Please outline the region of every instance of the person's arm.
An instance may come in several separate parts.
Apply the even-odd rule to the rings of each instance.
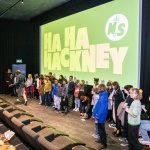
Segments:
[[[125,111],[129,114],[134,117],[130,109],[131,108],[126,107]]]
[[[146,107],[145,109],[145,105],[142,105],[141,108],[145,111],[143,112],[147,112]]]
[[[138,109],[138,105],[136,104],[135,103],[131,112],[131,109],[129,108],[127,106],[125,111],[133,117],[136,118],[138,114],[139,110]]]

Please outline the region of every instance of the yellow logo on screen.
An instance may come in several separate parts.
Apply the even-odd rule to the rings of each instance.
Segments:
[[[113,74],[122,74],[122,70],[124,60],[127,53],[128,47],[111,47],[110,43],[105,43],[91,44],[89,40],[88,29],[87,27],[77,28],[75,27],[77,26],[69,26],[71,27],[67,27],[64,29],[64,33],[62,36],[59,32],[55,34],[51,32],[44,33],[44,37],[43,41],[44,43],[43,48],[44,55],[43,59],[44,67],[45,68],[49,70],[56,70],[61,71],[63,67],[64,68],[68,68],[68,71],[83,72],[96,72],[96,69],[109,69],[111,64],[110,62],[112,61]],[[62,45],[61,38],[64,37],[63,41]]]

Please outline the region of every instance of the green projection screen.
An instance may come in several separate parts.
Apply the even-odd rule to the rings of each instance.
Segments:
[[[98,78],[106,82],[109,80],[118,81],[122,87],[127,84],[131,84],[137,87],[138,85],[138,75],[139,67],[138,62],[140,57],[139,48],[139,11],[140,7],[139,4],[139,0],[114,0],[114,1],[89,9],[75,14],[46,24],[41,26],[41,73],[46,74],[51,71],[51,72],[55,73],[57,78],[61,74],[67,77],[70,75],[72,75],[78,79],[83,79],[89,83],[89,84],[93,84],[93,78]]]

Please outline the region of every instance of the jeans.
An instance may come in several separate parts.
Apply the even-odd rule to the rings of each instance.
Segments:
[[[86,112],[86,108],[87,104],[84,102],[82,102],[81,109],[82,113],[85,113]]]
[[[148,134],[148,131],[150,131],[150,120],[141,120],[140,131],[141,135],[144,140],[145,141],[146,141],[150,142],[150,138]]]
[[[98,130],[100,134],[100,138],[102,145],[106,146],[107,144],[106,134],[105,127],[105,123],[98,123]]]
[[[45,92],[45,104],[46,106],[50,106],[50,101],[51,103],[50,98],[50,93],[49,92]]]
[[[75,97],[75,108],[80,108],[80,99]]]
[[[95,122],[95,135],[101,136],[100,135],[100,133],[98,127],[98,123]]]
[[[32,98],[32,86],[29,86],[28,89],[28,93],[30,98]]]

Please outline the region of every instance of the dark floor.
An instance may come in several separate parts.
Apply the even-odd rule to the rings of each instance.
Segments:
[[[55,111],[50,107],[48,107],[42,106],[38,104],[39,102],[38,100],[30,99],[28,101],[28,105],[26,106],[22,104],[16,104],[16,99],[17,98],[6,95],[2,95],[1,93],[0,98],[1,98],[7,101],[12,104],[14,104],[18,107],[27,111],[28,112],[41,119],[46,123],[54,127],[59,130],[64,132],[70,136],[71,137],[78,139],[83,142],[86,143],[86,146],[96,149],[98,148],[99,144],[95,142],[94,137],[93,139],[92,135],[94,132],[94,121],[92,118],[85,121],[82,121],[79,113],[71,111],[69,114],[65,115],[61,113],[58,113]],[[121,147],[118,138],[112,136],[112,129],[108,128],[108,124],[107,123],[106,128],[108,136],[108,146],[107,150],[126,150],[129,148],[127,147]]]

